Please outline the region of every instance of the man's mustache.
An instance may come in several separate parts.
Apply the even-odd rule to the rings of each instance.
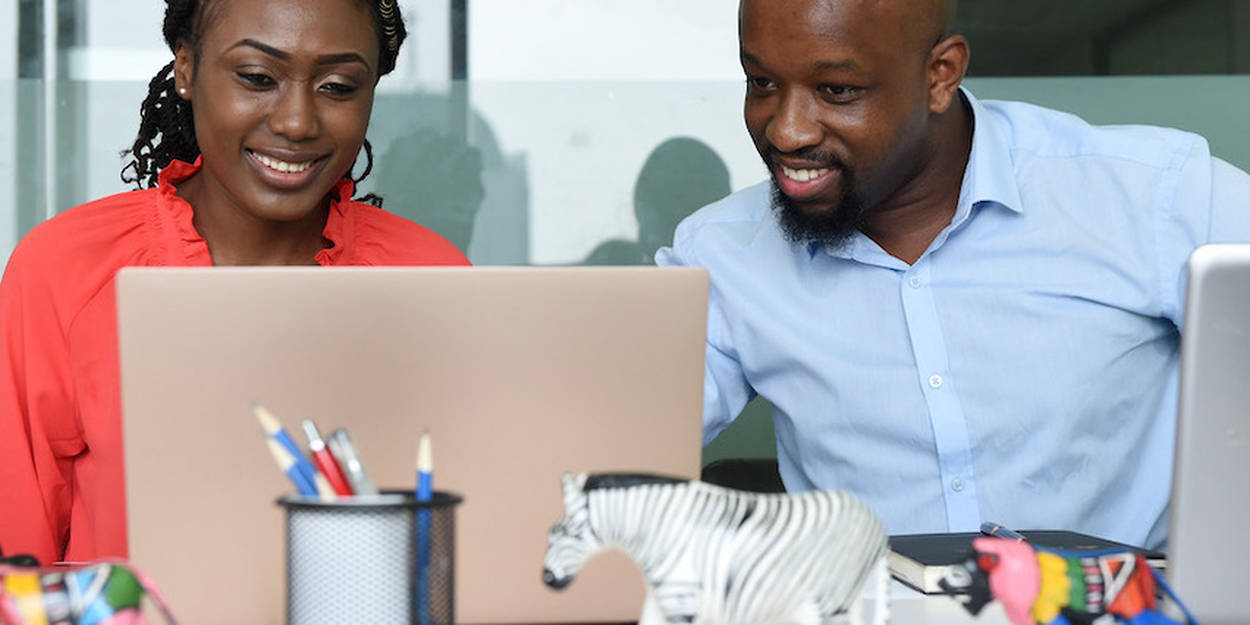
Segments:
[[[783,156],[789,158],[820,164],[822,168],[838,169],[845,171],[847,168],[844,162],[833,153],[813,146],[789,152],[784,152],[770,145],[766,149],[764,158],[771,163],[777,162]]]

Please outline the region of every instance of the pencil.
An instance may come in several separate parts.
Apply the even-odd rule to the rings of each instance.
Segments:
[[[429,570],[430,548],[430,510],[418,506],[416,514],[416,541],[417,559],[416,602],[417,620],[420,625],[432,625],[432,620],[429,614]],[[419,441],[416,471],[417,482],[415,496],[416,502],[429,502],[433,497],[433,470],[432,445],[428,430],[422,433]]]
[[[266,441],[271,454],[280,468],[294,484],[301,495],[314,496],[318,494],[316,487],[296,466],[296,461],[282,445],[273,438],[268,438]]]
[[[297,468],[307,479],[310,483],[314,482],[315,470],[302,451],[289,434],[272,413],[258,402],[253,401],[253,411],[264,432],[272,439],[278,442],[290,453]]]

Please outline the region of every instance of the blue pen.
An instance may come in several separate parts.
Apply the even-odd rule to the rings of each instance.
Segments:
[[[295,460],[287,450],[273,438],[268,438],[266,442],[273,457],[283,471],[292,481],[301,495],[310,496],[316,496],[318,492],[314,483],[301,473],[298,469]]]
[[[317,472],[298,445],[270,412],[257,402],[253,402],[253,410],[264,431],[274,440],[287,450],[293,459],[295,470],[301,473],[304,479],[308,482],[314,484],[313,495],[317,495],[315,483]]]
[[[416,515],[416,543],[417,559],[415,607],[420,625],[431,625],[433,621],[429,614],[429,571],[430,549],[430,511],[425,508],[418,508]],[[429,502],[433,497],[433,469],[431,440],[427,430],[420,437],[416,472],[417,482],[415,496],[417,502]]]
[[[982,522],[980,529],[981,533],[990,536],[1020,541],[1027,541],[1024,536],[1010,529],[996,523],[990,522]]]

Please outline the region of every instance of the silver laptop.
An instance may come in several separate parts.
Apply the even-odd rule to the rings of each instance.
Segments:
[[[373,480],[383,487],[413,488],[417,439],[426,427],[434,437],[435,486],[465,496],[456,516],[456,617],[466,623],[636,621],[643,598],[642,576],[623,555],[601,555],[561,594],[540,582],[547,530],[563,511],[559,479],[563,471],[636,469],[696,478],[699,469],[708,275],[701,269],[635,268],[365,268],[125,269],[118,275],[118,291],[130,558],[163,588],[175,612],[184,623],[282,623],[285,603],[284,520],[274,498],[293,489],[274,463],[251,408],[253,399],[269,408],[300,441],[299,420],[314,419],[323,431],[348,427]]]
[[[1167,575],[1177,594],[1204,625],[1250,622],[1250,604],[1246,600],[1246,567],[1250,560],[1250,418],[1250,245],[1212,245],[1199,248],[1190,259],[1181,354],[1181,386],[1170,522]]]

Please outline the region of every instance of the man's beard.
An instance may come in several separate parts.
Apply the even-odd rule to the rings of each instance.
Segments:
[[[800,245],[815,243],[832,248],[842,247],[863,224],[864,203],[857,189],[855,172],[833,153],[813,146],[789,154],[810,163],[820,163],[825,167],[838,170],[841,178],[841,192],[834,205],[814,212],[805,212],[781,190],[773,163],[778,162],[781,152],[770,145],[760,152],[770,172],[771,206],[778,214],[779,224],[786,239],[793,244]]]
[[[783,193],[774,175],[770,180],[771,186],[772,208],[777,211],[782,232],[791,243],[800,244],[818,243],[831,248],[841,247],[862,226],[865,206],[854,188],[851,170],[840,166],[842,178],[842,192],[835,206],[815,212],[805,212]]]

